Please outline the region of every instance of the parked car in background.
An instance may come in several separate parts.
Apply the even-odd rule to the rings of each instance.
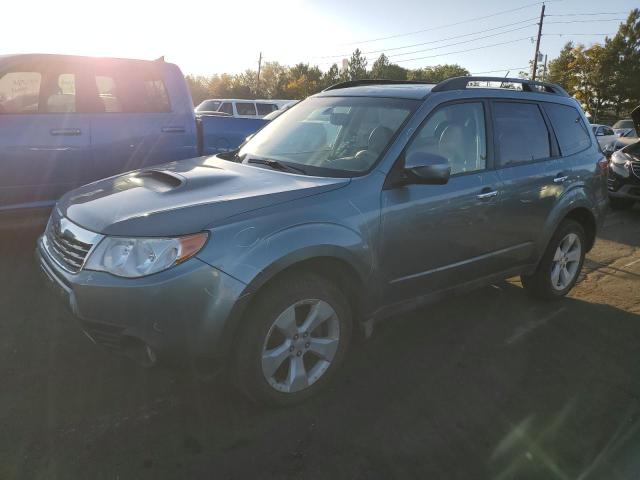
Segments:
[[[610,143],[616,140],[617,136],[612,128],[606,125],[596,124],[591,124],[591,127],[601,148],[603,148]]]
[[[626,128],[621,135],[617,136],[614,140],[608,143],[603,147],[603,151],[609,159],[613,153],[629,145],[635,144],[638,140],[637,132],[639,131],[640,123],[637,118],[640,118],[640,106],[632,111],[632,117],[631,121],[636,125],[632,128]]]
[[[57,199],[67,191],[84,184],[130,170],[235,148],[261,125],[235,123],[232,117],[227,123],[208,116],[195,117],[191,97],[182,73],[177,66],[167,62],[57,55],[24,54],[0,56],[0,217],[0,227],[17,227],[45,221]]]
[[[222,112],[237,118],[261,118],[279,109],[292,102],[291,100],[256,100],[234,99],[211,99],[202,101],[195,109],[196,113],[199,114],[210,112]]]
[[[614,131],[617,136],[624,137],[638,137],[638,133],[634,124],[634,120],[632,119],[623,119],[616,122],[613,126]]]
[[[630,208],[635,202],[640,201],[640,142],[637,137],[636,139],[629,138],[630,142],[615,150],[611,155],[609,167],[609,172],[608,187],[611,206],[618,209]],[[632,112],[633,119],[636,131],[640,131],[640,106]],[[618,141],[623,140],[621,137]]]
[[[556,85],[516,79],[459,76],[434,85],[411,82],[359,81],[341,83],[307,99],[258,132],[238,150],[212,157],[201,157],[112,177],[67,193],[57,204],[37,248],[40,265],[50,284],[80,320],[79,325],[93,341],[147,362],[178,361],[191,366],[218,360],[243,392],[259,401],[282,405],[300,401],[320,391],[339,372],[356,332],[370,332],[375,322],[454,292],[461,292],[519,274],[526,290],[539,299],[559,299],[569,292],[577,280],[587,251],[591,249],[607,208],[606,162],[577,102]],[[467,87],[481,81],[522,84],[522,89]]]

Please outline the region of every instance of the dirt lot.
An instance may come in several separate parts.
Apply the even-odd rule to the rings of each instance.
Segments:
[[[326,395],[294,408],[272,411],[257,409],[218,381],[204,381],[190,373],[144,370],[91,344],[66,316],[63,308],[42,290],[32,255],[34,233],[10,238],[3,232],[0,248],[0,479],[316,478],[543,479],[637,478],[640,473],[640,276],[640,208],[633,211],[612,213],[585,265],[585,274],[569,299],[549,304],[536,303],[525,296],[517,281],[507,282],[425,308],[382,325],[371,340],[353,351],[344,374]]]

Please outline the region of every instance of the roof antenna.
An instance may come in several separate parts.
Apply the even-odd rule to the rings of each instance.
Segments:
[[[162,56],[161,56],[158,58],[154,60],[158,62],[163,62],[165,61],[165,57],[164,55]]]

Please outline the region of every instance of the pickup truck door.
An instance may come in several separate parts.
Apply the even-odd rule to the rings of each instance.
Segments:
[[[177,80],[175,75],[166,75],[169,66],[162,63],[156,65],[150,62],[114,61],[97,63],[92,76],[93,102],[91,120],[92,132],[93,180],[136,169],[197,156],[197,135],[193,107],[185,85],[174,84]],[[184,83],[183,77],[178,78]]]
[[[80,64],[59,60],[54,57],[48,59],[28,60],[0,69],[0,184],[0,213],[26,209],[47,212],[59,197],[67,191],[86,182],[91,167],[89,150],[91,134],[89,117],[82,112],[86,77]]]

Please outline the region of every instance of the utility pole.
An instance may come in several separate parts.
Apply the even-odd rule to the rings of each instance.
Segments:
[[[542,31],[543,22],[545,10],[545,4],[543,3],[541,10],[538,33],[534,58],[533,71],[532,76],[532,80],[534,81],[536,80],[538,61],[539,50]]]
[[[547,58],[548,58],[547,54],[545,54],[544,61],[543,78],[543,79],[541,80],[546,81],[547,77]]]
[[[257,75],[256,94],[257,97],[260,97],[259,92],[260,88],[260,76],[261,70],[262,56],[262,52],[260,52],[259,57]]]

